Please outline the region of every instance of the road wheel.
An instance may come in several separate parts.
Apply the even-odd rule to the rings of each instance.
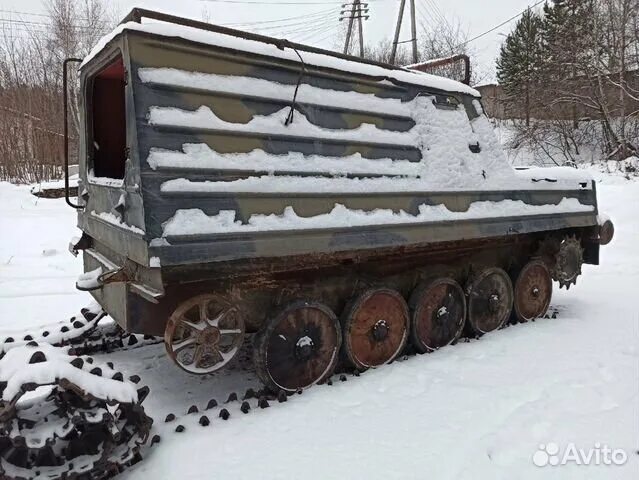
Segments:
[[[379,366],[390,362],[402,351],[408,338],[409,322],[409,313],[407,305],[403,297],[395,290],[384,288],[375,288],[366,291],[353,300],[346,308],[342,317],[344,345],[344,351],[347,357],[354,366],[360,370]]]
[[[243,317],[238,307],[221,296],[213,294],[204,294],[192,298],[180,304],[171,316],[167,324],[164,337],[166,350],[171,359],[181,368],[189,373],[201,375],[212,373],[220,369],[229,363],[239,350],[244,340],[245,326]]]
[[[553,285],[551,275],[547,266],[540,260],[531,260],[523,267],[517,276],[514,288],[514,310],[517,320],[524,322],[529,321],[544,316],[547,311],[551,301]]]
[[[513,304],[513,289],[511,281],[508,275],[503,269],[494,267],[482,270],[470,280],[467,287],[468,322],[474,333],[480,335],[501,328],[509,318]]]
[[[463,290],[456,281],[450,278],[442,277],[424,283],[418,286],[412,294],[409,302],[411,314],[411,339],[416,348],[422,353],[435,350],[452,343],[461,336],[466,316],[466,300]]]
[[[287,307],[277,315],[268,320],[265,326],[256,336],[254,352],[254,356],[257,373],[263,383],[276,391],[283,390],[291,392],[310,387],[328,377],[335,368],[341,343],[341,333],[336,316],[329,308],[319,303],[307,302],[295,302]]]

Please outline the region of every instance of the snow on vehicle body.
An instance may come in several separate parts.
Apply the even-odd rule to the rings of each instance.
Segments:
[[[312,385],[330,374],[342,349],[345,358],[359,370],[387,363],[400,353],[410,337],[418,350],[428,351],[455,341],[465,325],[478,335],[503,326],[512,310],[521,321],[544,314],[550,301],[551,277],[567,287],[574,283],[583,262],[598,264],[599,245],[611,241],[612,223],[599,226],[595,183],[576,171],[554,169],[514,171],[508,163],[483,112],[477,91],[452,80],[348,57],[300,45],[135,9],[129,19],[99,43],[81,66],[83,136],[80,150],[79,225],[85,235],[73,248],[84,251],[85,274],[80,282],[127,331],[165,336],[168,352],[181,368],[193,373],[209,373],[225,365],[236,353],[246,333],[257,332],[254,350],[258,374],[268,386],[292,391]],[[173,23],[141,23],[141,15]]]

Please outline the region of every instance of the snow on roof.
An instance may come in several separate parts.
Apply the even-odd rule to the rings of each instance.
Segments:
[[[451,61],[463,58],[465,56],[458,54],[454,55],[424,60],[423,61],[407,65],[404,65],[404,68],[411,69],[417,69],[420,67],[422,67],[439,64],[446,61]]]
[[[475,89],[487,87],[498,87],[499,85],[498,83],[490,81],[486,81],[475,85],[474,87]]]
[[[110,33],[100,39],[79,67],[82,68],[104,49],[109,42],[125,31],[136,31],[166,37],[174,37],[205,44],[283,59],[288,61],[299,62],[299,58],[292,48],[281,49],[272,44],[238,37],[176,24],[154,22],[144,23],[128,22],[118,26]],[[306,64],[322,68],[329,68],[368,76],[383,77],[400,82],[418,85],[428,88],[446,91],[462,93],[477,97],[481,96],[475,89],[454,80],[404,68],[386,68],[379,66],[332,56],[303,51],[299,53]]]

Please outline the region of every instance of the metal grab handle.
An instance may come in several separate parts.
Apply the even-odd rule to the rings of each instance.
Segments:
[[[69,149],[68,126],[68,80],[67,78],[68,64],[73,62],[78,63],[82,62],[84,59],[74,58],[68,58],[63,61],[63,113],[64,117],[63,121],[64,127],[64,163],[65,170],[64,174],[65,182],[65,200],[68,205],[76,209],[81,209],[84,207],[77,204],[75,204],[70,200],[69,177]]]

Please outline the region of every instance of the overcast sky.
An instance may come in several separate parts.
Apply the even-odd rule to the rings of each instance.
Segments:
[[[201,19],[205,11],[210,22],[223,24],[234,23],[248,23],[237,27],[262,33],[275,36],[285,36],[293,40],[329,48],[335,48],[337,31],[340,27],[339,16],[342,3],[338,0],[139,0],[119,0],[110,2],[122,17],[134,5]],[[416,0],[418,23],[435,23],[444,17],[450,22],[459,20],[471,37],[487,31],[533,4],[535,0]],[[392,37],[399,7],[399,0],[369,0],[370,18],[364,24],[365,43],[375,43],[385,37]],[[512,22],[471,43],[480,67],[488,74],[487,80],[494,79],[494,62],[504,35],[514,26]],[[0,20],[9,18],[41,22],[47,18],[10,12],[47,13],[42,0],[0,0]],[[405,16],[400,40],[410,39],[409,9],[407,0]],[[249,22],[262,22],[250,26]]]

